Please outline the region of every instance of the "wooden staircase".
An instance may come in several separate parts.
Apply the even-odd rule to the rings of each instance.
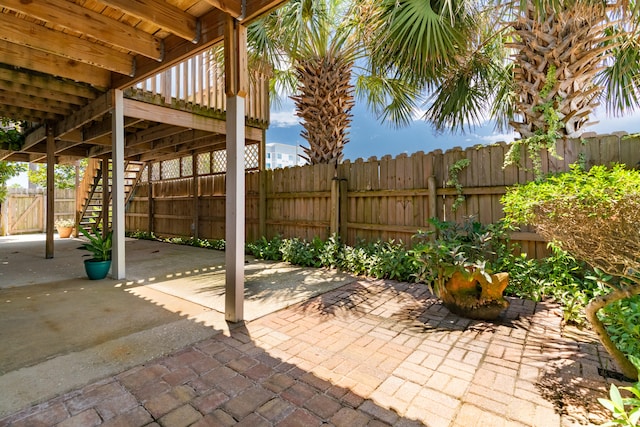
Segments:
[[[81,228],[90,229],[94,226],[101,228],[104,221],[109,229],[111,225],[111,211],[112,165],[110,160],[104,161],[97,159],[89,159],[89,161],[82,182],[77,190],[79,195],[78,199],[77,214],[78,222]],[[146,164],[142,162],[127,161],[125,164],[124,181],[125,193],[125,209],[133,194],[135,187],[139,181]],[[108,164],[105,171],[102,164]],[[108,206],[108,210],[103,209],[104,205]]]

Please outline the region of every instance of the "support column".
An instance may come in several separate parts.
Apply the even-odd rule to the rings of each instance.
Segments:
[[[245,193],[245,161],[244,157],[245,135],[245,98],[247,93],[248,81],[246,42],[246,28],[230,16],[226,17],[224,48],[225,60],[225,88],[227,100],[226,125],[227,136],[226,141],[227,161],[226,184],[226,211],[225,238],[226,242],[225,257],[226,270],[225,293],[225,320],[232,322],[243,321],[244,296]]]
[[[75,175],[75,183],[74,181],[75,189],[74,193],[75,197],[75,206],[74,219],[75,223],[74,228],[73,235],[76,239],[79,234],[79,229],[80,225],[79,224],[81,219],[79,215],[78,208],[80,201],[79,188],[80,190],[80,170],[79,161],[75,161],[74,167]]]
[[[148,195],[148,231],[150,235],[154,230],[154,205],[153,184],[152,180],[153,176],[152,169],[153,163],[149,162],[147,165],[147,169]]]
[[[266,130],[263,130],[262,137],[259,148],[259,204],[258,208],[259,222],[259,232],[257,238],[263,237],[267,237],[266,223],[267,209],[267,201],[266,184],[267,180],[266,161]]]
[[[54,236],[55,194],[55,143],[53,126],[48,122],[46,125],[46,144],[47,174],[46,179],[47,185],[46,190],[47,194],[46,201],[46,237],[45,258],[50,259],[54,257]]]
[[[113,90],[112,132],[112,195],[111,199],[112,207],[113,240],[112,259],[112,278],[117,279],[125,279],[125,197],[124,174],[124,148],[125,142],[123,109],[124,105],[123,98],[123,92],[120,90]]]

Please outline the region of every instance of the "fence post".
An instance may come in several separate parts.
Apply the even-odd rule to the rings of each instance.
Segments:
[[[192,155],[192,189],[193,193],[192,218],[193,225],[192,226],[192,234],[195,239],[199,239],[200,235],[199,226],[200,194],[200,186],[199,188],[200,181],[198,167],[198,163],[197,158],[198,154],[194,152]],[[151,183],[149,180],[149,184],[151,187]],[[150,187],[149,190],[150,193]]]
[[[331,213],[330,218],[330,235],[339,234],[340,220],[339,214],[340,212],[340,181],[338,177],[334,177],[331,182],[331,187],[330,210]]]
[[[339,180],[339,229],[341,242],[347,244],[348,230],[348,198],[347,200],[348,192],[348,183],[347,179],[343,178]]]
[[[8,211],[7,207],[10,200],[10,196],[8,194],[7,197],[4,202],[0,202],[0,236],[6,236],[8,232],[8,227],[7,223],[8,217]]]
[[[428,205],[430,219],[431,217],[439,218],[437,210],[437,188],[436,179],[434,176],[430,176],[427,178],[428,192]],[[435,228],[433,224],[429,223],[429,230],[435,232]],[[431,239],[435,238],[435,234],[431,234]]]

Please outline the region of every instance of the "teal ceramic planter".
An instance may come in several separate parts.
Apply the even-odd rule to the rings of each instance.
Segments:
[[[88,276],[90,280],[99,280],[104,279],[107,275],[110,269],[111,265],[111,260],[102,261],[90,259],[84,261],[85,269]]]

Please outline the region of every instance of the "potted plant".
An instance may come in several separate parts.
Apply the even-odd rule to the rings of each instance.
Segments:
[[[75,226],[75,221],[71,219],[59,219],[55,221],[55,225],[60,238],[69,238],[71,235]]]
[[[92,253],[92,258],[84,261],[85,269],[89,279],[94,280],[104,279],[108,273],[111,266],[112,232],[111,230],[103,236],[95,225],[90,233],[81,226],[79,230],[89,241],[83,244],[82,248],[87,250]]]
[[[451,312],[471,319],[494,320],[509,304],[502,294],[508,283],[508,273],[494,273],[498,268],[499,261],[507,252],[504,230],[495,225],[485,226],[477,222],[469,221],[461,225],[432,218],[430,222],[436,231],[420,232],[414,237],[418,240],[413,249],[420,264],[418,279],[428,285],[432,291]]]

